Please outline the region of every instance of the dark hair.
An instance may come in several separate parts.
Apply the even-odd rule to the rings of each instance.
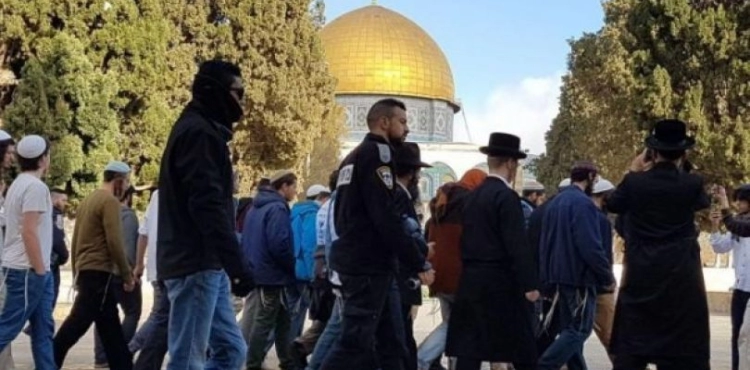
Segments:
[[[119,172],[105,170],[103,176],[103,180],[108,183],[121,178],[126,178],[127,174]]]
[[[288,174],[283,176],[275,181],[271,183],[271,185],[274,189],[275,190],[279,190],[285,185],[291,185],[297,182],[297,177],[294,173],[290,173]]]
[[[6,154],[7,154],[9,146],[15,145],[15,141],[11,138],[12,139],[8,139],[0,141],[0,161],[4,160]],[[1,165],[0,168],[0,174],[4,173],[5,169]]]
[[[546,193],[545,192],[544,190],[523,190],[522,193],[522,197],[526,198],[530,196],[535,194],[539,196],[540,196]]]
[[[264,177],[260,179],[257,184],[257,189],[261,189],[261,188],[270,186],[271,184],[270,179]]]
[[[675,161],[680,158],[685,154],[685,150],[658,150],[657,152],[659,156],[660,156],[669,161]]]
[[[49,141],[45,138],[45,148],[42,154],[34,158],[25,158],[17,154],[17,160],[19,168],[22,172],[32,171],[36,171],[40,168],[39,161],[45,156],[49,154],[50,149],[50,145]]]
[[[496,156],[488,156],[487,163],[488,163],[488,167],[491,168],[497,167],[514,160],[515,159],[510,157]]]
[[[67,195],[67,192],[64,190],[60,188],[54,188],[50,189],[50,191],[51,194],[56,194]]]
[[[333,171],[332,172],[329,176],[329,189],[331,189],[331,191],[335,190],[338,180],[339,171],[338,169]]]
[[[571,173],[570,178],[572,183],[575,183],[590,180],[591,175],[597,176],[598,170],[595,164],[589,161],[576,161],[573,165],[571,169]]]
[[[378,101],[372,106],[368,112],[366,119],[368,127],[372,127],[380,118],[385,117],[389,118],[393,117],[395,108],[399,108],[405,111],[406,107],[402,101],[395,99],[391,98],[387,98]]]
[[[127,206],[130,207],[132,206],[132,199],[133,195],[135,192],[135,187],[130,185],[120,197],[120,202],[126,202]]]

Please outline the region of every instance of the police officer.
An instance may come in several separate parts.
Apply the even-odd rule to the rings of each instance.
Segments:
[[[371,370],[377,369],[402,370],[406,351],[404,340],[404,327],[398,290],[394,278],[399,263],[413,271],[422,271],[420,277],[427,282],[429,277],[425,267],[425,260],[411,237],[404,232],[394,201],[395,182],[392,147],[401,145],[408,133],[405,104],[395,99],[384,99],[374,104],[368,113],[367,120],[369,131],[362,143],[345,158],[340,167],[337,185],[337,198],[334,210],[336,231],[339,237],[333,244],[331,252],[331,268],[339,274],[342,285],[343,306],[342,319],[342,332],[322,366],[322,370],[346,369]]]

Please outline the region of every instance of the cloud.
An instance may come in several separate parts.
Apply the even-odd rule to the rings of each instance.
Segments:
[[[477,144],[486,144],[491,132],[501,131],[511,133],[520,137],[522,147],[534,154],[539,154],[545,151],[545,134],[549,128],[553,118],[558,114],[561,79],[561,73],[545,77],[529,77],[510,84],[501,85],[494,90],[482,105],[477,108],[468,104],[464,106],[466,119],[471,135],[471,141]],[[454,121],[454,140],[459,141],[468,141],[463,116],[459,113]]]

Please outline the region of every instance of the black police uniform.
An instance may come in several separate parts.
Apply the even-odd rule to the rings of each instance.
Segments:
[[[331,268],[340,274],[344,304],[342,315],[342,332],[323,365],[321,370],[344,369],[372,370],[377,369],[401,370],[406,352],[403,339],[404,327],[401,318],[399,292],[393,279],[400,263],[415,271],[423,271],[424,257],[419,252],[412,239],[404,232],[394,199],[395,184],[392,149],[385,138],[369,133],[360,145],[345,158],[340,167],[337,185],[337,197],[334,210],[335,226],[339,239],[333,242],[331,253]]]

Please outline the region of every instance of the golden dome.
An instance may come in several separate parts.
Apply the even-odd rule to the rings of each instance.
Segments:
[[[447,59],[433,39],[418,25],[398,13],[380,6],[372,5],[349,12],[332,21],[322,29],[321,36],[330,71],[338,80],[336,92],[340,94],[374,94],[407,96],[441,100],[449,102],[455,110],[453,77]]]

